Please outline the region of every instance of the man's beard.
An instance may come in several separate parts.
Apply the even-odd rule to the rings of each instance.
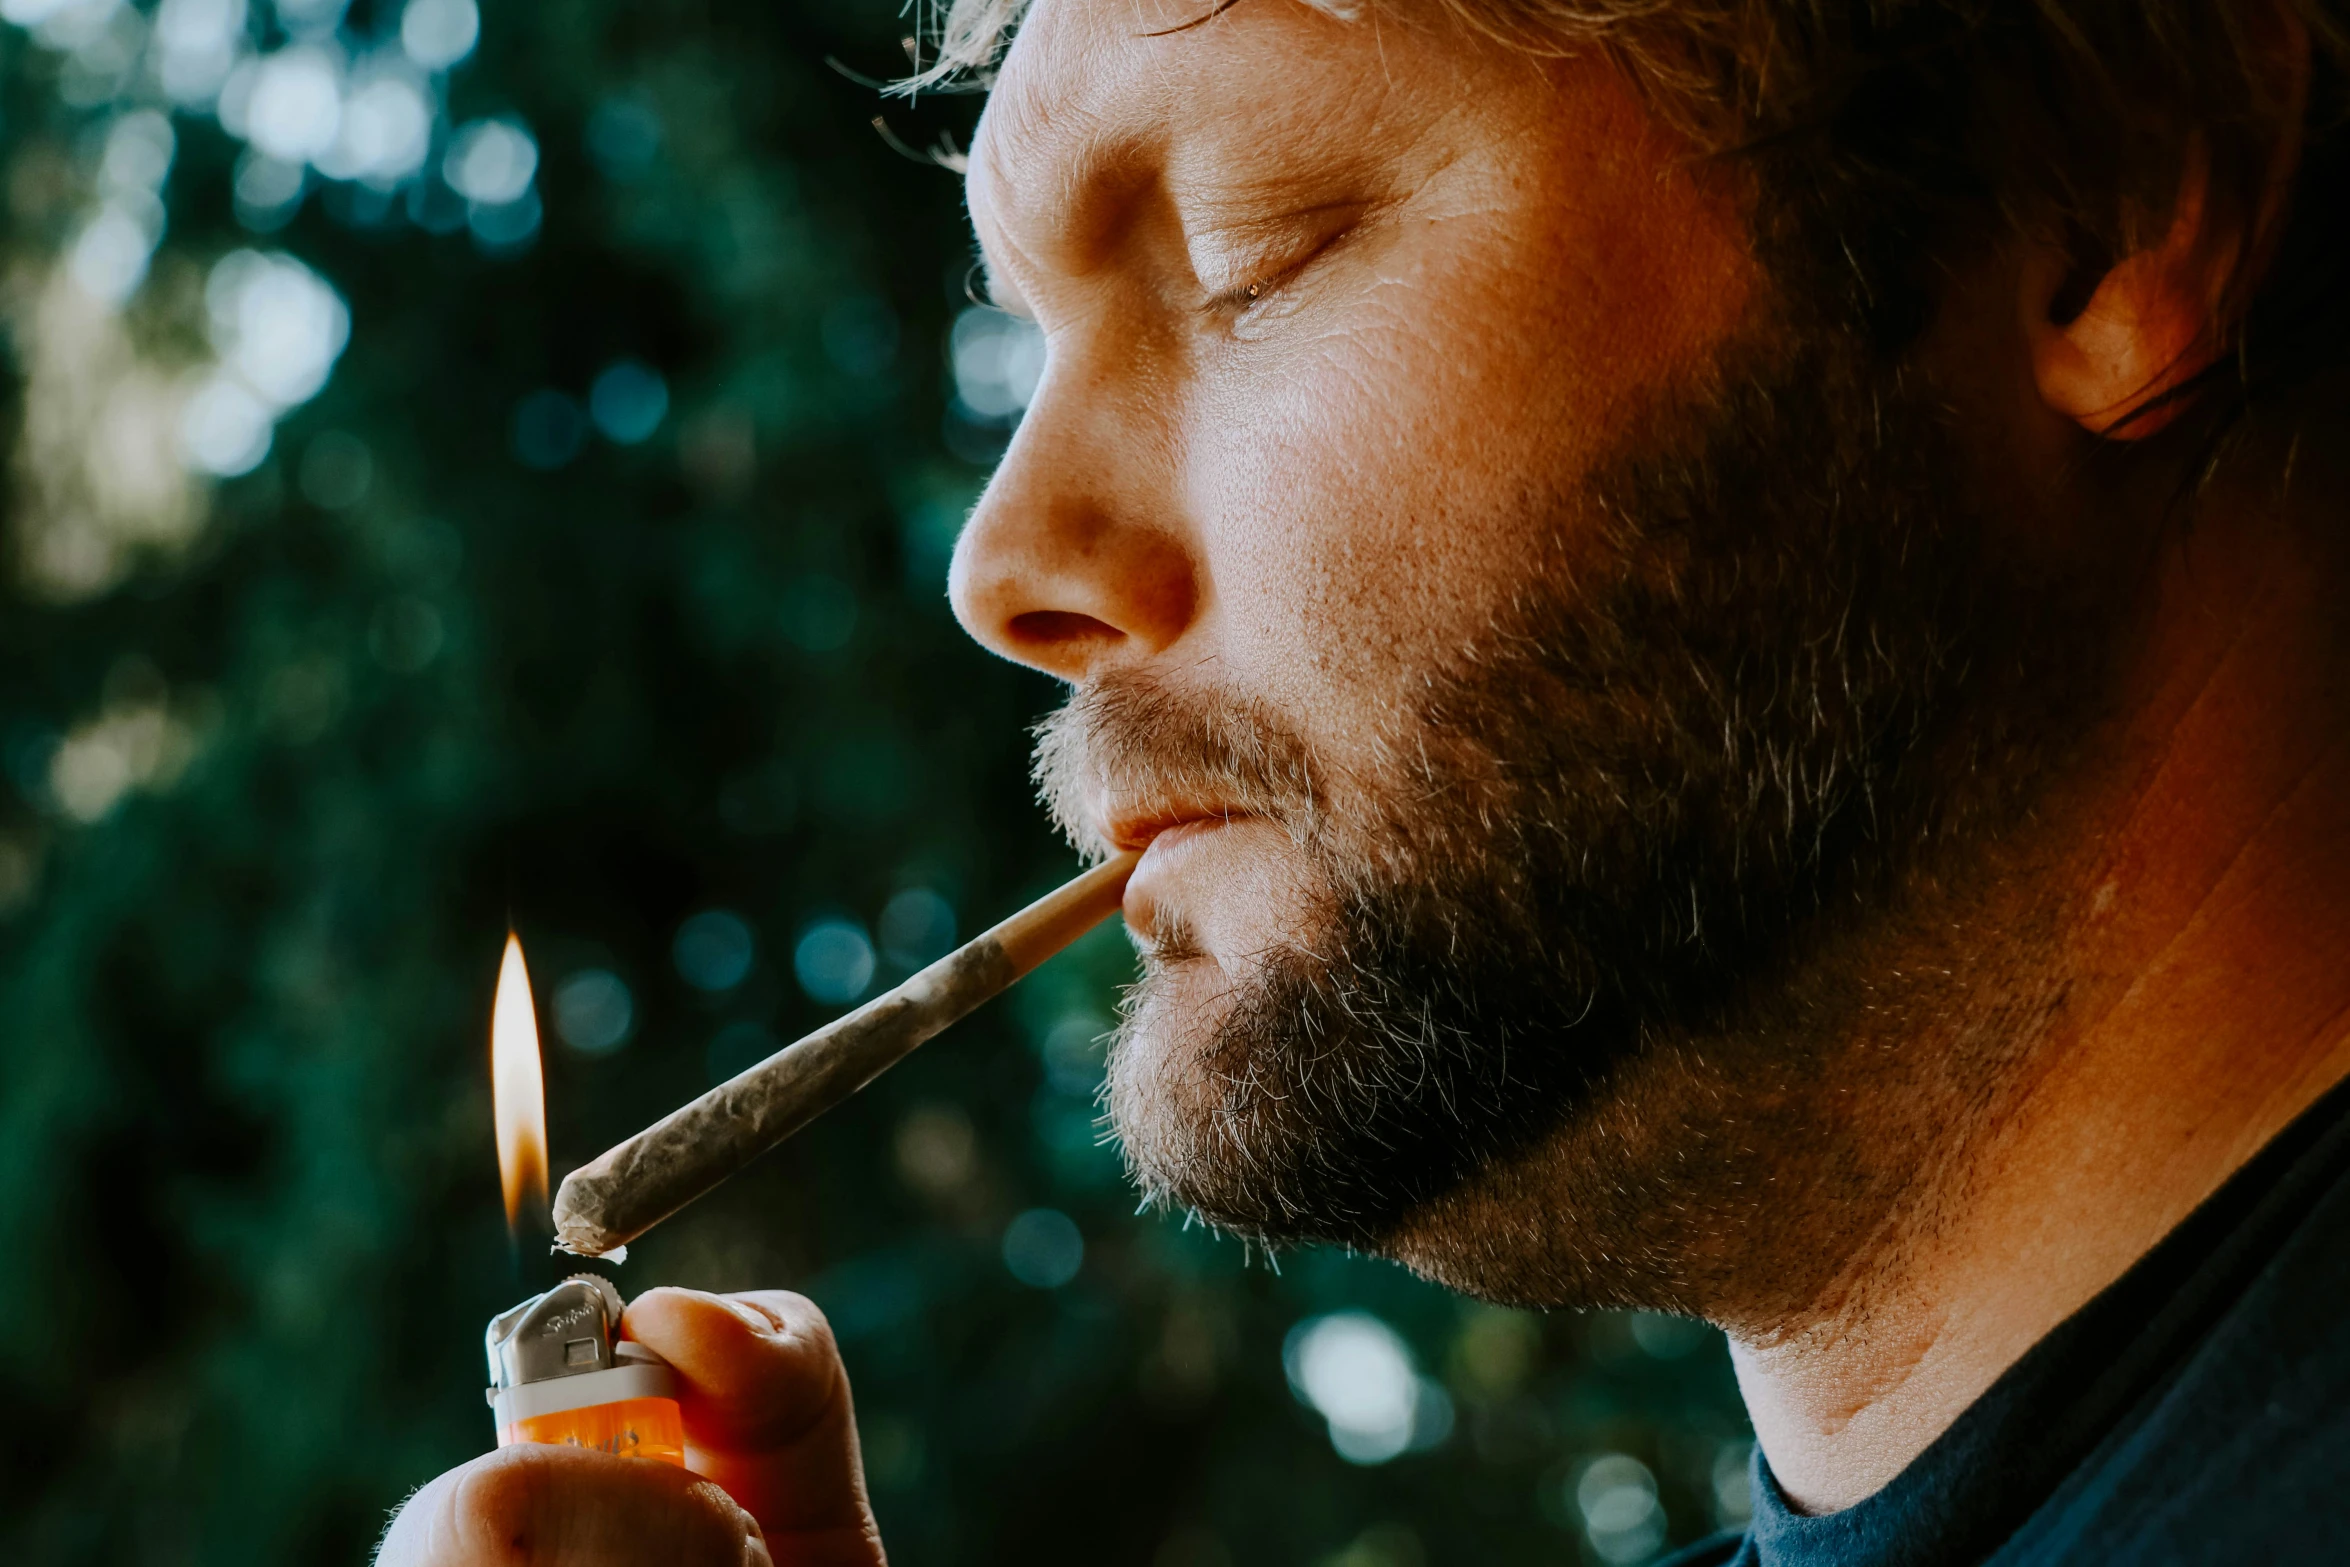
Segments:
[[[1804,1026],[1768,1028],[1828,934],[1879,920],[1938,847],[1985,833],[2016,810],[2090,683],[2048,591],[1997,566],[1932,394],[1849,339],[1822,331],[1805,347],[1731,355],[1711,390],[1659,416],[1580,492],[1528,514],[1523,583],[1466,651],[1411,685],[1426,695],[1383,726],[1376,777],[1329,767],[1273,711],[1233,696],[1113,678],[1082,690],[1040,729],[1038,779],[1064,825],[1084,836],[1084,801],[1106,789],[1217,801],[1285,827],[1327,894],[1309,928],[1238,975],[1212,1028],[1174,1014],[1165,969],[1193,954],[1181,929],[1161,929],[1112,1050],[1105,1104],[1146,1196],[1267,1242],[1324,1239],[1378,1251],[1419,1215],[1410,1261],[1503,1298],[1715,1311],[1721,1291],[1687,1255],[1723,1226],[1750,1219],[1773,1157],[1755,1138],[1815,1139],[1815,1155],[1857,1133],[1809,1127],[1790,1100],[1823,1080],[1837,1023],[1816,1006]],[[1501,1211],[1460,1197],[1563,1135],[1579,1147],[1580,1175],[1537,1221],[1544,1260],[1443,1261],[1507,1243],[1458,1235],[1427,1242],[1425,1215],[1450,1203],[1475,1225]],[[1742,1095],[1780,1106],[1779,1121],[1710,1139],[1696,1125]]]

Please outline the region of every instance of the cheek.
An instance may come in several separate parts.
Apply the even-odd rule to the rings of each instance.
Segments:
[[[1438,312],[1398,282],[1359,306],[1347,326],[1288,356],[1277,377],[1248,377],[1222,427],[1245,435],[1213,439],[1208,466],[1218,497],[1202,514],[1214,521],[1208,551],[1215,624],[1231,655],[1312,711],[1335,699],[1347,707],[1387,687],[1395,672],[1419,663],[1423,650],[1473,632],[1488,613],[1497,563],[1527,547],[1528,489],[1554,494],[1571,452],[1559,437],[1555,392],[1539,363],[1487,333],[1485,320],[1452,304]]]
[[[1462,212],[1382,254],[1375,277],[1341,303],[1311,305],[1276,341],[1233,345],[1205,372],[1188,448],[1218,653],[1328,744],[1340,738],[1329,716],[1356,730],[1408,695],[1417,672],[1478,635],[1528,570],[1572,567],[1581,540],[1574,522],[1587,476],[1667,396],[1696,382],[1745,313],[1751,268],[1731,213],[1640,145],[1612,132],[1591,139],[1617,149],[1606,159],[1579,152],[1494,170],[1460,201]]]

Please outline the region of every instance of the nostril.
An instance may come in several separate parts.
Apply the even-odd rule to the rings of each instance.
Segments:
[[[1007,628],[1013,639],[1022,646],[1033,649],[1064,648],[1088,642],[1115,642],[1123,639],[1123,632],[1093,616],[1071,611],[1045,610],[1020,613],[1010,619]]]

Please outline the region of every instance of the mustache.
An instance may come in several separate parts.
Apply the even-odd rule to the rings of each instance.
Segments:
[[[1067,704],[1034,725],[1032,774],[1039,796],[1059,830],[1085,855],[1099,860],[1116,851],[1116,827],[1192,811],[1256,816],[1281,825],[1302,843],[1311,837],[1323,814],[1322,772],[1308,743],[1263,703],[1215,688],[1179,692],[1153,676],[1115,672],[1074,690]]]

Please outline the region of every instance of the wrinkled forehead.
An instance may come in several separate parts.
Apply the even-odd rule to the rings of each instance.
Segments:
[[[1395,121],[1439,66],[1426,28],[1403,32],[1394,18],[1348,20],[1297,0],[1244,0],[1218,11],[1218,0],[1037,0],[1002,66],[974,144],[969,183],[972,209],[985,240],[1003,220],[1049,212],[1062,229],[1078,226],[1090,199],[1136,181],[1280,174],[1286,163],[1375,150],[1407,127]]]

